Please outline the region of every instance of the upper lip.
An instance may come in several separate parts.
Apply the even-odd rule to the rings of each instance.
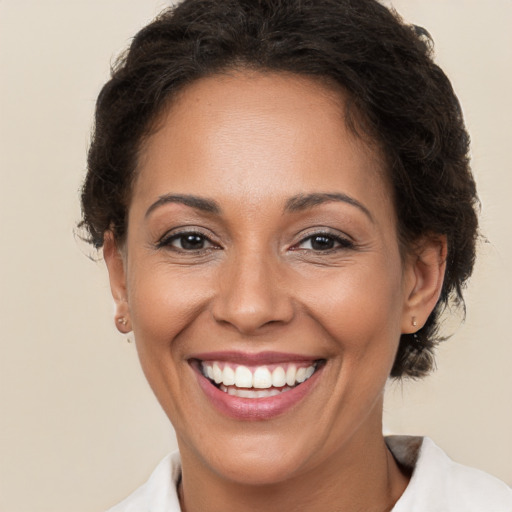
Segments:
[[[222,361],[252,366],[270,364],[276,364],[290,362],[312,362],[323,358],[322,357],[299,354],[270,351],[265,351],[257,353],[252,353],[237,351],[217,351],[213,352],[207,352],[194,354],[189,357],[190,360],[211,361]]]

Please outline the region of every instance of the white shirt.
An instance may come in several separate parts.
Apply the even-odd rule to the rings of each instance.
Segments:
[[[428,438],[405,436],[388,436],[385,441],[398,462],[413,469],[411,480],[405,491],[391,512],[512,512],[512,489],[499,480],[479,470],[467,467],[454,462]],[[179,452],[174,452],[162,460],[150,477],[148,481],[122,502],[107,512],[181,512],[176,488],[181,472]]]

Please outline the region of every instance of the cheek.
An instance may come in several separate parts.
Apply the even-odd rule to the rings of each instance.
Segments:
[[[187,381],[184,375],[188,367],[186,363],[187,339],[196,335],[197,320],[209,302],[208,289],[204,284],[210,281],[197,270],[185,269],[170,271],[169,266],[162,262],[146,265],[140,263],[127,274],[133,278],[128,280],[128,299],[135,341],[141,367],[153,392],[175,427],[179,430],[182,419],[190,413],[181,398],[188,395]]]
[[[153,265],[139,266],[133,269],[130,275],[137,276],[129,284],[128,292],[133,328],[141,358],[146,357],[159,358],[162,352],[169,352],[175,358],[179,358],[182,352],[180,340],[182,335],[194,325],[194,321],[207,306],[212,289],[204,284],[211,282],[211,276],[207,275],[196,268],[171,269],[164,263],[160,262]]]
[[[401,266],[368,259],[366,263],[359,262],[316,275],[314,279],[303,279],[301,289],[297,293],[310,315],[329,334],[328,338],[335,341],[338,349],[342,350],[346,356],[355,359],[369,357],[373,354],[393,356],[398,344],[400,333],[403,298],[401,274]]]

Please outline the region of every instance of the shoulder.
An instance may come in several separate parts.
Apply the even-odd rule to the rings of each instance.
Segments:
[[[401,436],[393,436],[386,438],[388,446],[398,462],[413,469],[412,477],[406,490],[395,506],[393,512],[409,512],[413,510],[417,512],[508,512],[512,511],[512,490],[505,483],[482,471],[459,464],[453,461],[429,438]]]
[[[181,474],[181,464],[178,452],[174,452],[163,459],[155,469],[148,480],[140,487],[123,501],[110,509],[106,512],[180,512],[179,500],[177,495],[176,486]]]

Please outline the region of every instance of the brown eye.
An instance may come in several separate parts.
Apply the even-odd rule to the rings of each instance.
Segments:
[[[296,249],[317,251],[318,252],[348,248],[353,248],[354,244],[348,239],[326,233],[318,233],[303,239],[296,247]]]
[[[180,249],[187,250],[196,250],[203,249],[205,245],[206,241],[204,237],[200,235],[196,234],[183,234],[174,240],[172,245],[178,246]]]
[[[184,232],[164,237],[158,244],[159,247],[167,247],[174,250],[187,252],[198,251],[215,247],[215,246],[207,237],[200,233],[190,232]]]
[[[331,249],[335,247],[336,241],[331,237],[326,236],[322,235],[311,237],[310,241],[312,249],[320,251],[327,250]]]

